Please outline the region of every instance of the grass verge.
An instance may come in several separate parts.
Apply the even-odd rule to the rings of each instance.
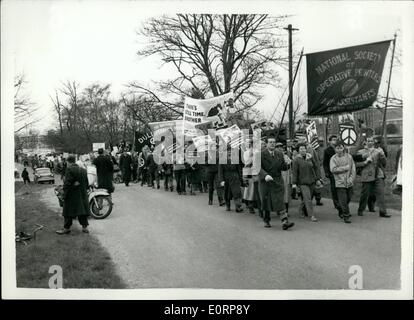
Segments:
[[[49,274],[50,266],[57,265],[62,267],[63,275],[63,288],[95,288],[118,289],[126,287],[121,278],[116,274],[114,265],[109,255],[92,234],[84,234],[76,225],[78,221],[74,221],[71,234],[67,235],[57,235],[54,231],[62,227],[63,219],[61,215],[47,208],[40,200],[40,193],[51,186],[32,184],[28,192],[16,192],[22,187],[17,181],[15,186],[16,220],[16,232],[22,231],[32,235],[37,223],[46,227],[37,233],[36,240],[32,239],[25,245],[21,243],[16,243],[16,267],[17,287],[32,288],[49,288],[49,278],[54,274]]]

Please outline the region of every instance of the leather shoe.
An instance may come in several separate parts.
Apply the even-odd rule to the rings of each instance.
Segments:
[[[220,202],[219,206],[224,206],[225,204],[225,202]]]
[[[350,219],[348,218],[344,218],[344,222],[347,223],[351,223]]]
[[[271,226],[269,222],[266,222],[264,226],[266,228],[270,228]]]
[[[243,208],[239,207],[234,210],[237,212],[242,212],[245,210]]]
[[[64,229],[58,230],[55,232],[60,235],[66,234],[68,234],[72,231],[69,229],[68,229],[62,228]]]
[[[85,233],[89,233],[89,229],[86,227],[82,227],[82,232]]]
[[[362,212],[358,212],[358,216],[363,216],[363,213]]]
[[[282,227],[284,229],[282,230],[287,230],[295,225],[294,224],[293,222],[287,222],[285,223],[284,223]]]
[[[382,213],[381,212],[380,217],[386,218],[390,218],[392,216],[386,213]]]

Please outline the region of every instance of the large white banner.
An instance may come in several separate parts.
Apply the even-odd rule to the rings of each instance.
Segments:
[[[195,125],[204,123],[211,122],[214,129],[222,128],[226,126],[226,120],[229,113],[235,112],[233,101],[233,92],[230,92],[223,95],[207,99],[200,100],[188,97],[185,98],[183,121],[183,125],[184,135],[189,136],[195,136],[196,134]]]

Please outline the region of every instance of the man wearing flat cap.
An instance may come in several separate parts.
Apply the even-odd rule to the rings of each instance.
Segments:
[[[89,185],[86,170],[78,166],[75,162],[75,155],[71,155],[67,158],[68,164],[66,175],[63,187],[63,209],[64,225],[63,229],[55,231],[56,233],[61,235],[70,233],[73,219],[77,218],[82,227],[82,231],[85,233],[89,233],[88,226],[88,220],[89,210],[87,189]]]

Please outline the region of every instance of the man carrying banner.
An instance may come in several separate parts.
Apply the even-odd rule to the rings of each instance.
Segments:
[[[280,215],[282,223],[283,230],[287,230],[295,225],[293,222],[289,222],[284,205],[283,197],[284,195],[284,184],[281,172],[289,169],[289,165],[285,162],[283,153],[275,150],[276,145],[276,141],[275,137],[267,137],[267,150],[263,151],[261,155],[261,170],[259,175],[261,182],[261,196],[264,213],[264,221],[267,228],[271,227],[270,222],[270,212],[275,211]]]

